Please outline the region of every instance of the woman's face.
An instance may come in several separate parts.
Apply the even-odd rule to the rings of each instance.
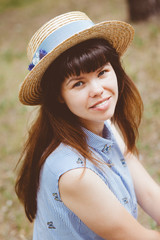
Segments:
[[[96,128],[99,132],[104,125],[104,121],[109,119],[113,116],[115,109],[118,97],[118,89],[117,78],[115,73],[110,63],[108,63],[102,67],[101,67],[94,72],[86,73],[81,73],[80,76],[73,75],[65,79],[63,83],[62,82],[61,95],[62,97],[61,102],[64,102],[68,107],[72,113],[79,117],[80,120],[86,128],[94,132]]]

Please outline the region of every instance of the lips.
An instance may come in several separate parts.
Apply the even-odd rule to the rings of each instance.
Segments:
[[[89,108],[94,108],[99,107],[105,105],[105,103],[111,98],[109,97],[104,99],[103,99],[97,102],[93,105]]]

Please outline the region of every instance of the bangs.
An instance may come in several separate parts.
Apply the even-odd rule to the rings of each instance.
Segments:
[[[109,62],[110,61],[109,56],[110,56],[113,49],[109,43],[106,40],[102,39],[90,39],[75,46],[69,49],[62,54],[59,58],[62,58],[58,60],[60,60],[61,64],[59,65],[61,74],[63,74],[63,79],[67,78],[70,76],[74,75],[78,76],[82,73],[87,73],[96,71],[99,68],[103,66]]]

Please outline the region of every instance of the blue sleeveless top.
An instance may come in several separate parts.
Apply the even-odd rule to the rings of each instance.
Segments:
[[[55,151],[52,152],[48,158],[47,158],[41,171],[40,184],[37,196],[37,215],[34,223],[33,240],[101,240],[103,239],[91,230],[68,208],[64,205],[60,197],[58,183],[60,176],[71,169],[75,169],[80,167],[84,167],[84,159],[76,150],[64,144],[60,144]],[[101,137],[85,129],[83,129],[87,136],[87,142],[90,147],[96,156],[101,158],[107,163],[112,164],[109,166],[103,163],[103,170],[99,169],[88,160],[86,160],[86,167],[95,172],[106,184],[120,202],[133,217],[137,219],[137,202],[131,177],[126,163],[124,157],[121,152],[111,131],[110,127],[106,121],[105,123],[103,137]]]

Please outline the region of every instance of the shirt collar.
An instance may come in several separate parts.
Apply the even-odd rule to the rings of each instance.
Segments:
[[[112,134],[107,123],[105,121],[103,132],[103,137],[99,136],[85,128],[83,128],[83,130],[87,136],[87,143],[90,147],[101,151],[105,153],[109,151],[107,150],[110,150],[113,145],[113,141]]]

